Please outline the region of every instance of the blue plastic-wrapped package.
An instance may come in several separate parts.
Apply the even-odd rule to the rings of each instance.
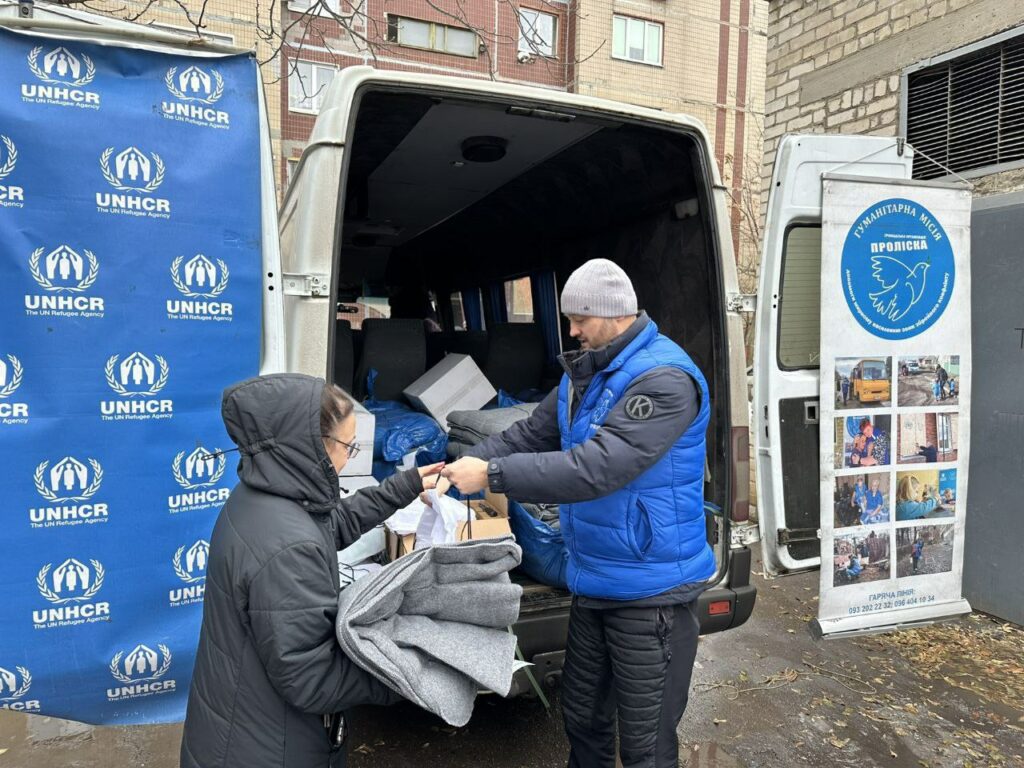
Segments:
[[[518,503],[509,499],[509,512],[510,524],[517,542],[522,549],[522,560],[520,567],[528,576],[539,583],[567,590],[566,572],[568,555],[561,531],[533,517]]]

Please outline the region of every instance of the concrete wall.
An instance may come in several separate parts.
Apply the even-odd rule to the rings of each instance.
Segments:
[[[771,0],[769,10],[763,178],[769,178],[778,142],[785,133],[802,132],[897,135],[899,128],[900,75],[907,66],[1024,24],[1024,3],[1001,0]],[[976,194],[985,195],[1024,187],[1024,171],[1012,171],[976,180]]]

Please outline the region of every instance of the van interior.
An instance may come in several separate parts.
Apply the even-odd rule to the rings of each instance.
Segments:
[[[558,309],[558,293],[571,272],[589,258],[605,257],[619,264],[633,280],[640,304],[665,334],[683,346],[705,373],[711,393],[706,500],[725,510],[729,484],[728,354],[709,156],[696,136],[674,127],[658,128],[603,114],[549,109],[492,96],[486,99],[374,85],[361,92],[353,108],[346,147],[343,220],[336,257],[338,319],[331,343],[334,381],[360,398],[367,396],[367,372],[376,369],[375,398],[402,400],[401,391],[449,352],[471,355],[497,390],[536,400],[555,386],[562,372],[556,356],[576,346]]]

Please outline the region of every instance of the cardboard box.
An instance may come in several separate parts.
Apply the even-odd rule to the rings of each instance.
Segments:
[[[355,444],[359,446],[359,452],[357,456],[349,459],[340,476],[345,478],[367,476],[372,475],[373,450],[376,416],[359,403],[352,399],[356,421],[356,433]]]
[[[388,561],[392,562],[407,554],[411,553],[414,549],[415,541],[415,533],[400,535],[385,526],[386,549],[388,557]]]
[[[474,515],[471,528],[466,520],[461,520],[458,524],[456,530],[457,541],[477,540],[511,535],[511,530],[506,510],[502,510],[497,506],[505,502],[505,496],[493,493],[492,499],[496,504],[489,503],[485,500],[476,500],[469,502]],[[414,550],[416,537],[413,533],[400,535],[385,527],[388,560],[393,561]]]
[[[433,417],[448,432],[447,415],[454,410],[478,410],[496,396],[496,391],[472,359],[468,355],[450,354],[404,390],[404,395],[417,408]]]

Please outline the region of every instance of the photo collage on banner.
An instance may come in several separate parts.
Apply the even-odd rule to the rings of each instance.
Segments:
[[[166,722],[182,719],[198,636],[210,537],[217,514],[234,484],[237,455],[218,452],[232,446],[219,417],[222,388],[259,372],[262,254],[258,72],[251,54],[208,57],[127,48],[4,30],[0,35],[0,423],[5,558],[0,583],[0,708],[103,724]]]
[[[822,307],[821,325],[822,545],[818,626],[825,635],[914,620],[907,611],[962,612],[961,585],[970,391],[969,219],[971,194],[961,186],[826,176],[823,181]]]

